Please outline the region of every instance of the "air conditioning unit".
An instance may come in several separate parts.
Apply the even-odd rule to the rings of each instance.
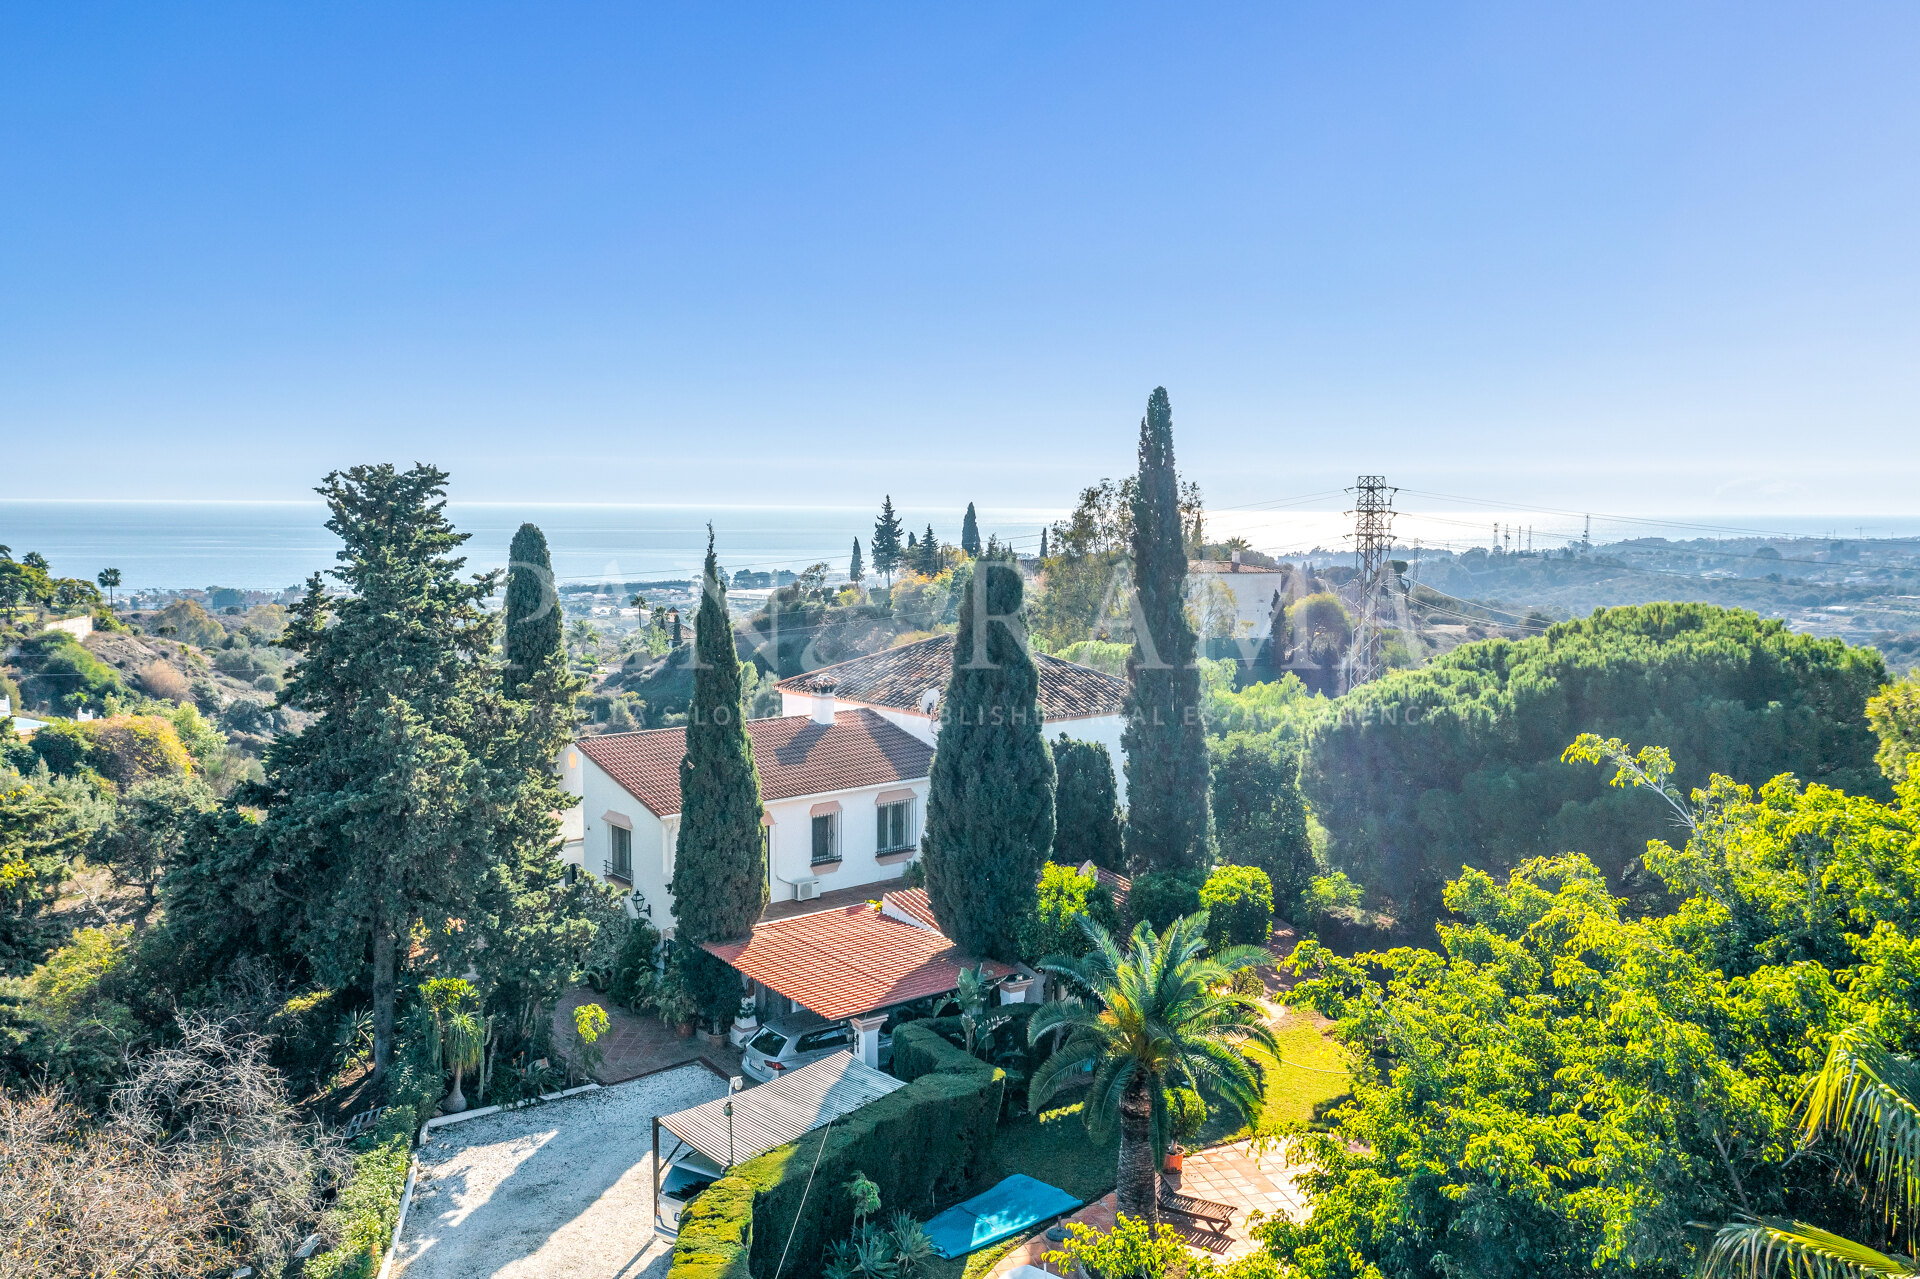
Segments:
[[[799,881],[794,881],[795,895],[795,900],[808,901],[817,898],[819,891],[819,881],[816,877]]]

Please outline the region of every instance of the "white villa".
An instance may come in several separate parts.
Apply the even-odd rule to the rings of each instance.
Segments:
[[[951,669],[953,637],[947,634],[833,666],[779,683],[785,716],[746,721],[763,797],[770,919],[883,895],[918,854],[938,722],[938,704]],[[581,801],[566,814],[562,860],[636,892],[656,927],[672,927],[670,884],[680,819],[680,765],[685,752],[684,728],[586,736],[569,746],[561,758],[562,786]],[[1113,755],[1119,783],[1124,680],[1037,653],[1042,717],[1047,731],[1104,743]]]
[[[838,704],[865,708],[929,745],[936,744],[940,723],[940,704],[953,666],[954,635],[947,633],[789,678],[778,684],[785,715],[809,714],[816,697],[834,698]],[[1060,734],[1105,745],[1111,755],[1122,802],[1125,784],[1121,743],[1127,686],[1124,679],[1038,652],[1032,654],[1039,682],[1039,703],[1046,734],[1050,739]]]
[[[747,721],[761,787],[771,902],[807,901],[832,891],[897,880],[917,853],[933,749],[867,709],[838,709],[830,697],[819,699],[808,715]],[[685,730],[673,728],[581,738],[562,755],[562,785],[582,802],[568,814],[563,860],[640,893],[656,926],[671,927],[671,881],[680,814],[680,764],[685,752]]]

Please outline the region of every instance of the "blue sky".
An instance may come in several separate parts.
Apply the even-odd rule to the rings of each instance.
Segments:
[[[1085,481],[1125,469],[1147,390],[1170,387],[1182,465],[1222,505],[1319,491],[1371,470],[1416,488],[1548,506],[1660,513],[1908,512],[1920,495],[1920,8],[1909,4],[1133,4],[8,5],[0,18],[0,496],[296,498],[327,468],[368,460],[436,460],[472,500],[866,503],[883,490],[914,506],[1058,507]]]

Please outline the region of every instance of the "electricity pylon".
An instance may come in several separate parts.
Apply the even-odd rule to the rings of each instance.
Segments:
[[[1390,594],[1393,500],[1397,488],[1387,485],[1383,475],[1361,475],[1348,491],[1357,495],[1355,508],[1345,513],[1355,517],[1354,539],[1357,571],[1358,611],[1355,632],[1347,663],[1349,689],[1378,677],[1385,670],[1381,652],[1381,637]]]

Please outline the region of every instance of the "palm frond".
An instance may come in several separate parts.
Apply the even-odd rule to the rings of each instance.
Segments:
[[[1911,1279],[1917,1274],[1910,1258],[1886,1254],[1805,1223],[1771,1218],[1729,1224],[1720,1229],[1702,1266],[1703,1279],[1867,1279]]]
[[[1834,1134],[1853,1161],[1863,1166],[1871,1198],[1890,1222],[1909,1222],[1920,1215],[1920,1068],[1912,1059],[1888,1052],[1865,1028],[1853,1027],[1834,1038],[1824,1067],[1809,1087],[1804,1109],[1804,1130],[1809,1139],[1823,1132]]]
[[[1088,1062],[1095,1060],[1099,1051],[1099,1041],[1089,1036],[1076,1043],[1071,1041],[1052,1054],[1037,1067],[1028,1084],[1028,1106],[1037,1113],[1064,1086],[1080,1073]]]

